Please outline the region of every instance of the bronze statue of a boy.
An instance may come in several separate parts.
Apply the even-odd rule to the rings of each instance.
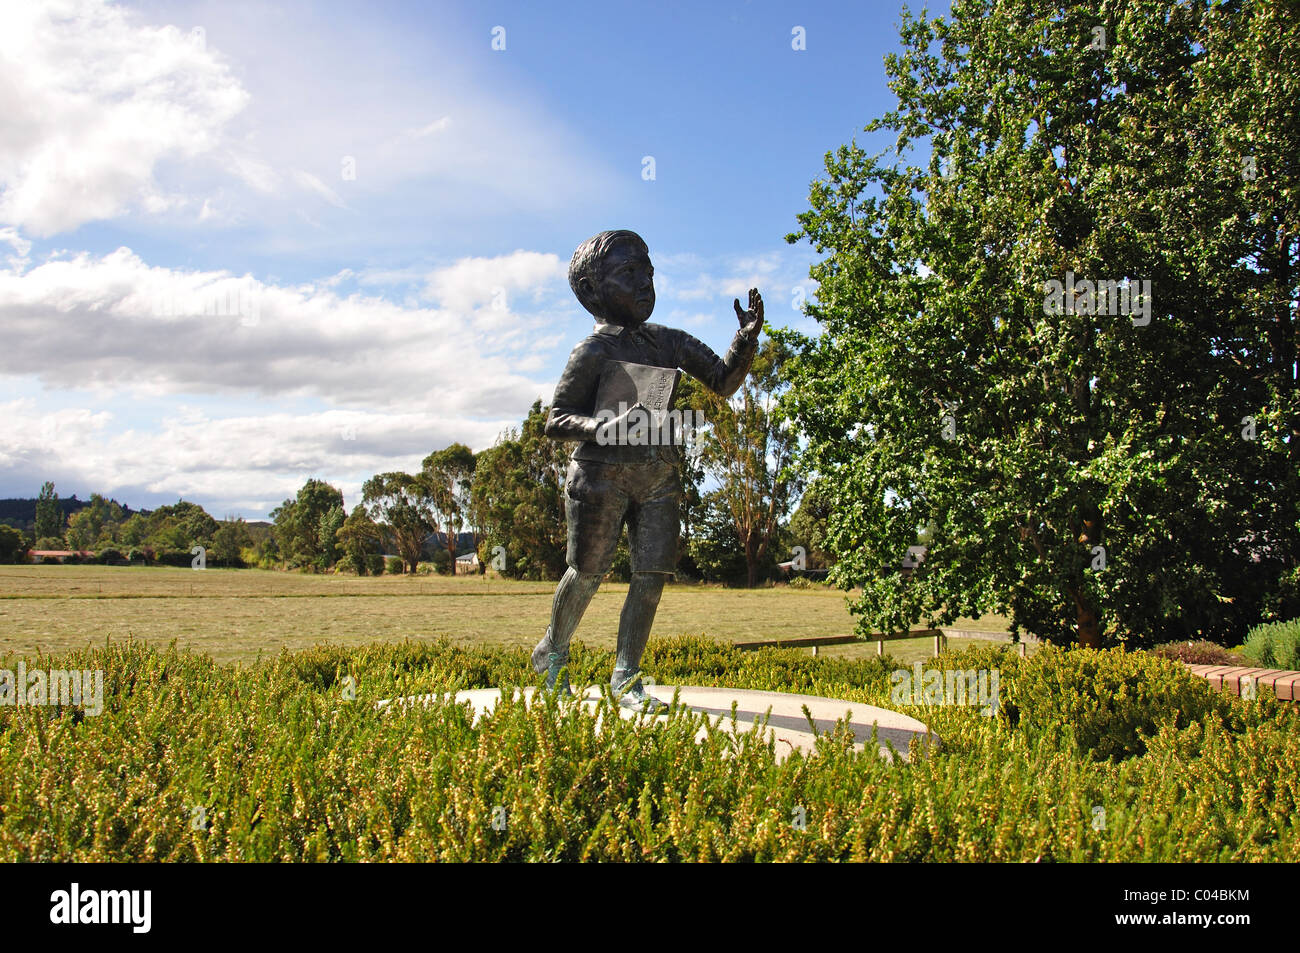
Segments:
[[[674,572],[679,532],[678,504],[681,493],[676,445],[623,439],[631,415],[644,411],[638,404],[613,419],[597,416],[596,395],[602,373],[611,360],[685,371],[725,398],[735,392],[751,367],[763,321],[763,303],[757,289],[750,289],[748,311],[733,301],[740,327],[724,360],[688,332],[646,323],[654,307],[653,269],[645,242],[631,230],[605,231],[580,244],[568,267],[569,283],[580,303],[598,319],[594,332],[573,349],[556,389],[544,432],[550,438],[580,442],[567,473],[565,491],[567,526],[567,570],[556,590],[548,632],[531,654],[535,670],[546,673],[546,686],[568,691],[568,679],[561,674],[568,662],[570,638],[613,559],[624,523],[628,529],[632,579],[619,622],[616,661],[610,684],[621,705],[653,711],[662,705],[644,691],[639,666],[666,579]]]

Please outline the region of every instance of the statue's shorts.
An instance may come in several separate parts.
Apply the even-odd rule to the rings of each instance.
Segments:
[[[624,523],[628,530],[631,571],[674,573],[680,530],[678,506],[682,490],[677,466],[671,462],[613,463],[574,459],[568,469],[565,488],[567,520],[567,564],[582,573],[605,575],[611,566]]]

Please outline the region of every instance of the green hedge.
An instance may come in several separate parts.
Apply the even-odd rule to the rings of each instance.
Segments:
[[[1075,745],[1081,754],[1097,760],[1116,760],[1146,751],[1146,739],[1165,724],[1180,725],[1203,721],[1210,713],[1226,719],[1232,706],[1228,698],[1176,661],[1143,652],[1125,653],[1117,650],[1069,649],[1046,645],[1021,667],[1008,687],[1006,713],[1028,740],[1064,750]]]
[[[1258,625],[1250,630],[1242,652],[1251,661],[1265,667],[1300,671],[1300,618],[1288,621]]]
[[[429,691],[533,683],[526,652],[467,649],[441,642],[342,648],[323,646],[244,669],[222,667],[206,657],[129,643],[34,660],[31,666],[104,670],[106,707],[98,718],[67,709],[0,706],[0,860],[555,860],[1252,861],[1294,859],[1300,846],[1300,714],[1265,691],[1249,703],[1179,678],[1168,662],[1137,654],[1045,651],[1027,661],[995,647],[943,656],[940,670],[995,669],[1004,703],[997,718],[963,706],[905,706],[942,735],[942,748],[903,763],[855,752],[846,733],[822,736],[815,756],[777,763],[773,749],[750,734],[737,742],[717,730],[697,745],[700,718],[682,710],[650,729],[608,716],[601,733],[581,710],[505,703],[475,727],[461,705],[377,712],[375,699]],[[890,707],[892,661],[813,658],[772,650],[744,654],[698,637],[655,641],[645,666],[658,680],[817,693]],[[572,655],[575,684],[604,681],[612,659],[578,645]],[[505,809],[503,831],[491,822]],[[801,807],[807,824],[791,823]]]

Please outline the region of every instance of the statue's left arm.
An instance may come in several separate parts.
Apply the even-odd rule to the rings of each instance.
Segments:
[[[763,307],[761,298],[756,290],[750,289],[750,310],[743,312],[737,299],[735,306],[740,326],[724,359],[720,359],[707,345],[683,331],[677,365],[700,381],[711,390],[723,397],[729,397],[739,388],[751,366],[756,352],[763,319]]]

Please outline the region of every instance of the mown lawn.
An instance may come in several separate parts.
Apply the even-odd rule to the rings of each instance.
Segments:
[[[327,643],[344,647],[380,642],[445,639],[457,645],[530,649],[546,630],[555,584],[522,582],[478,576],[332,576],[245,570],[41,565],[0,567],[0,656],[70,651],[130,638],[162,647],[172,642],[223,663],[241,663]],[[746,590],[672,583],[661,601],[652,638],[699,634],[724,643],[853,634],[853,623],[842,592],[823,588],[800,590],[783,586]],[[612,649],[627,585],[607,582],[597,594],[574,638],[597,649]],[[907,663],[932,655],[932,641],[924,638],[889,642],[888,654]],[[864,658],[875,655],[875,643],[825,648],[822,653],[839,658]],[[961,628],[1005,631],[1005,619],[993,616],[958,622]]]

